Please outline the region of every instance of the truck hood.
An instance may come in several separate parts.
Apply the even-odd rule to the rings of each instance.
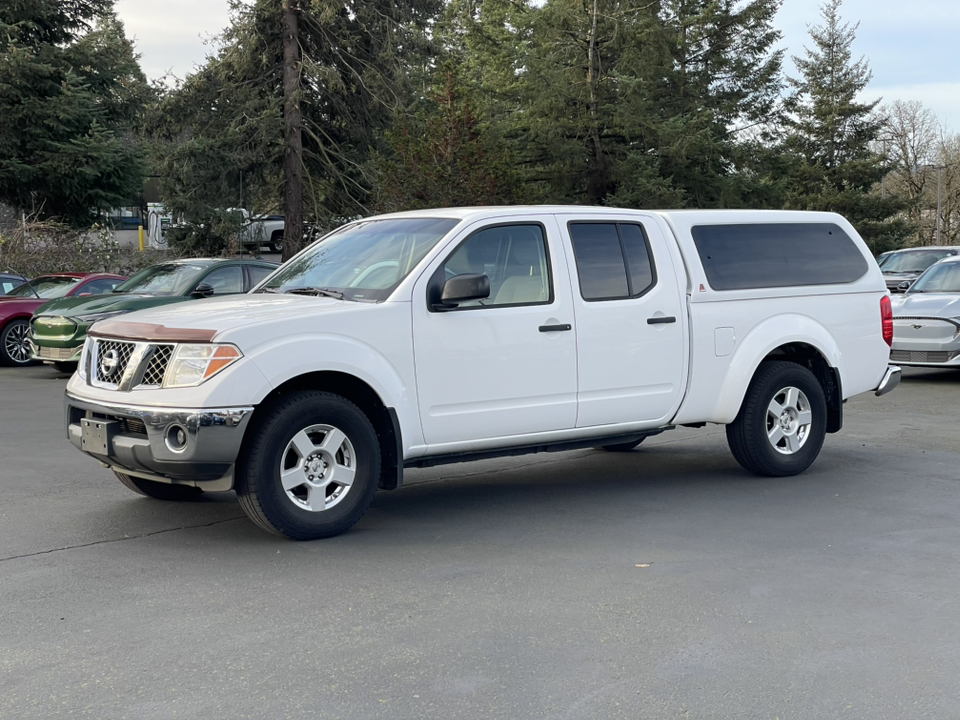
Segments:
[[[216,337],[233,329],[253,324],[276,322],[279,316],[286,320],[302,316],[315,316],[319,314],[362,311],[374,308],[374,304],[338,300],[333,298],[297,295],[241,294],[193,301],[170,307],[142,310],[116,319],[122,322],[162,325],[168,328],[213,330]],[[109,319],[97,324],[95,328],[106,329],[106,325],[114,320]]]
[[[53,300],[46,303],[37,310],[36,315],[73,317],[102,312],[131,312],[137,310],[176,303],[192,298],[181,296],[164,296],[118,293],[108,293],[102,295],[62,298]]]
[[[892,308],[895,317],[960,317],[960,294],[954,293],[914,293],[892,297]]]

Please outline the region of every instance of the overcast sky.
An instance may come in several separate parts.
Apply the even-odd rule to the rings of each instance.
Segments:
[[[956,38],[960,24],[960,2],[955,0],[845,0],[841,8],[841,17],[851,24],[859,23],[854,49],[854,57],[865,56],[874,75],[864,99],[918,100],[935,112],[948,131],[960,133],[960,44]],[[125,24],[128,36],[135,39],[144,72],[152,79],[169,73],[182,78],[202,64],[211,47],[209,43],[228,23],[227,0],[116,0],[116,12]],[[787,74],[796,74],[788,56],[803,55],[804,45],[811,46],[807,26],[820,24],[818,0],[784,0],[775,24],[784,36],[781,45],[787,50]]]

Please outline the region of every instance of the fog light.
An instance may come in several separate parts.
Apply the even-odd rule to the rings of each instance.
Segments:
[[[174,424],[168,427],[165,438],[167,447],[173,452],[183,452],[187,444],[187,431],[182,426]]]

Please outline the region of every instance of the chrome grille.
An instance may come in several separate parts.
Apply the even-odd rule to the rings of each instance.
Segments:
[[[93,371],[96,380],[106,383],[119,384],[124,375],[132,353],[135,347],[135,343],[109,340],[100,340],[97,344],[97,349]]]
[[[171,357],[173,349],[173,345],[157,345],[154,348],[140,384],[142,386],[158,387],[162,385],[167,366]]]
[[[957,356],[960,355],[960,351],[948,352],[950,351],[923,351],[891,350],[891,361],[898,362],[945,363]]]

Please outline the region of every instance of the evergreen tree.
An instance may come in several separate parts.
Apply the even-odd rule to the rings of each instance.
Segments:
[[[815,47],[806,49],[805,58],[793,58],[802,77],[788,80],[795,91],[788,103],[790,115],[786,148],[796,159],[787,201],[788,206],[802,209],[836,211],[848,218],[876,253],[898,246],[908,231],[905,221],[894,217],[904,206],[903,201],[892,196],[884,197],[875,190],[889,168],[883,155],[877,152],[877,141],[883,127],[882,117],[873,112],[879,101],[859,102],[856,96],[868,86],[872,75],[865,59],[852,60],[852,49],[857,27],[842,23],[839,13],[841,0],[828,0],[821,8],[822,24],[811,28],[810,35]]]
[[[153,123],[164,200],[172,209],[201,224],[220,215],[225,204],[260,202],[260,209],[276,209],[282,206],[283,116],[283,77],[282,6],[280,0],[258,0],[250,4],[234,1],[231,25],[221,37],[217,54],[165,98]],[[305,0],[297,5],[299,32],[299,87],[296,92],[301,116],[305,216],[324,225],[340,217],[369,212],[373,178],[369,174],[368,153],[397,106],[406,100],[405,85],[409,67],[421,62],[425,26],[437,8],[437,0],[398,4],[388,0]],[[285,237],[284,256],[297,250],[303,238]]]
[[[142,194],[144,166],[140,144],[134,133],[152,93],[140,69],[131,43],[125,37],[122,24],[111,14],[112,0],[21,0],[0,4],[0,65],[3,69],[0,97],[0,200],[32,214],[62,219],[78,226],[88,225],[99,211],[127,204]]]

